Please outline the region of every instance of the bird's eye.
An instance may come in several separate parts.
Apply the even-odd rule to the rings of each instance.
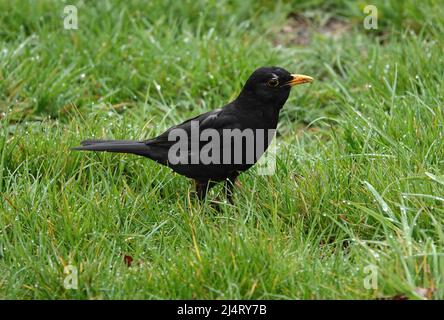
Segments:
[[[275,87],[278,86],[279,83],[277,79],[274,78],[270,80],[267,82],[267,85],[271,87]]]

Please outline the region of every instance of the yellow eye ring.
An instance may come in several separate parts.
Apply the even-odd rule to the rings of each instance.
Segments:
[[[279,83],[280,82],[276,79],[274,78],[270,80],[267,83],[268,86],[273,87],[277,87]]]

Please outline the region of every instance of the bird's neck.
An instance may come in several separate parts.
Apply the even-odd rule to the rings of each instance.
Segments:
[[[254,110],[274,110],[278,112],[281,110],[285,103],[286,98],[284,101],[278,101],[274,100],[270,101],[268,100],[262,99],[252,94],[241,93],[236,99],[235,101],[238,106],[242,106],[242,108]]]
[[[276,128],[279,116],[280,111],[285,103],[280,103],[276,101],[273,102],[265,101],[246,95],[240,95],[234,102],[233,104],[236,109],[241,109],[243,113],[249,115],[251,121],[258,124],[262,123],[261,127],[272,128]]]

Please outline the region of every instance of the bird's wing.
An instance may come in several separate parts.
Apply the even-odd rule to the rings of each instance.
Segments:
[[[167,131],[155,138],[145,141],[144,142],[149,151],[148,157],[158,162],[173,167],[167,163],[171,162],[170,157],[175,155],[174,153],[170,154],[171,149],[174,145],[178,148],[183,143],[182,148],[187,149],[187,156],[193,157],[194,150],[191,146],[193,145],[192,128],[192,122],[196,121],[197,123],[199,134],[206,129],[212,129],[217,131],[220,136],[222,133],[223,129],[238,128],[240,126],[238,117],[234,113],[224,108],[222,109],[216,110],[199,115],[167,130]],[[192,178],[196,174],[194,166],[179,166],[181,169],[176,168],[177,172]],[[184,131],[186,141],[174,134],[170,136],[173,130],[183,130],[183,132],[179,135],[182,136]],[[201,141],[203,142],[199,144],[201,148],[209,142]],[[223,144],[220,144],[221,154],[224,147]],[[199,135],[198,139],[200,140],[201,136]]]
[[[175,141],[169,141],[169,136],[172,131],[180,129],[185,131],[189,138],[191,137],[191,130],[193,120],[197,123],[200,133],[201,132],[206,129],[210,129],[221,130],[225,128],[234,128],[238,127],[238,120],[235,115],[225,109],[218,109],[200,115],[191,119],[187,120],[180,124],[172,127],[162,134],[155,138],[145,141],[146,144],[152,146],[164,146],[168,147],[175,143]]]

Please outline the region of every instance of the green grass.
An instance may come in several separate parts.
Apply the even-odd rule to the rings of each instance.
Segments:
[[[429,289],[431,299],[444,299],[444,111],[444,9],[436,0],[417,5],[415,1],[374,1],[379,10],[379,30],[364,30],[363,2],[333,1],[227,1],[71,1],[78,6],[79,30],[63,30],[63,1],[0,1],[0,298],[51,299],[211,298],[244,299],[381,298],[400,294],[419,300],[418,288]],[[235,207],[223,202],[219,212],[208,202],[200,204],[193,197],[190,181],[150,161],[137,156],[70,152],[69,148],[90,137],[139,139],[154,136],[173,124],[226,103],[238,93],[243,82],[255,68],[265,65],[276,65],[317,78],[313,85],[294,88],[282,114],[279,129],[277,171],[271,176],[258,176],[254,169],[242,175]],[[349,29],[337,40],[315,31],[309,45],[276,44],[277,35],[291,12],[314,16],[315,29],[331,16],[346,22]],[[63,268],[69,263],[79,269],[79,290],[68,290],[63,287]],[[367,289],[363,286],[368,264],[378,267],[378,289]],[[124,265],[125,254],[134,258],[131,268]],[[223,192],[217,187],[208,198],[215,199]]]

